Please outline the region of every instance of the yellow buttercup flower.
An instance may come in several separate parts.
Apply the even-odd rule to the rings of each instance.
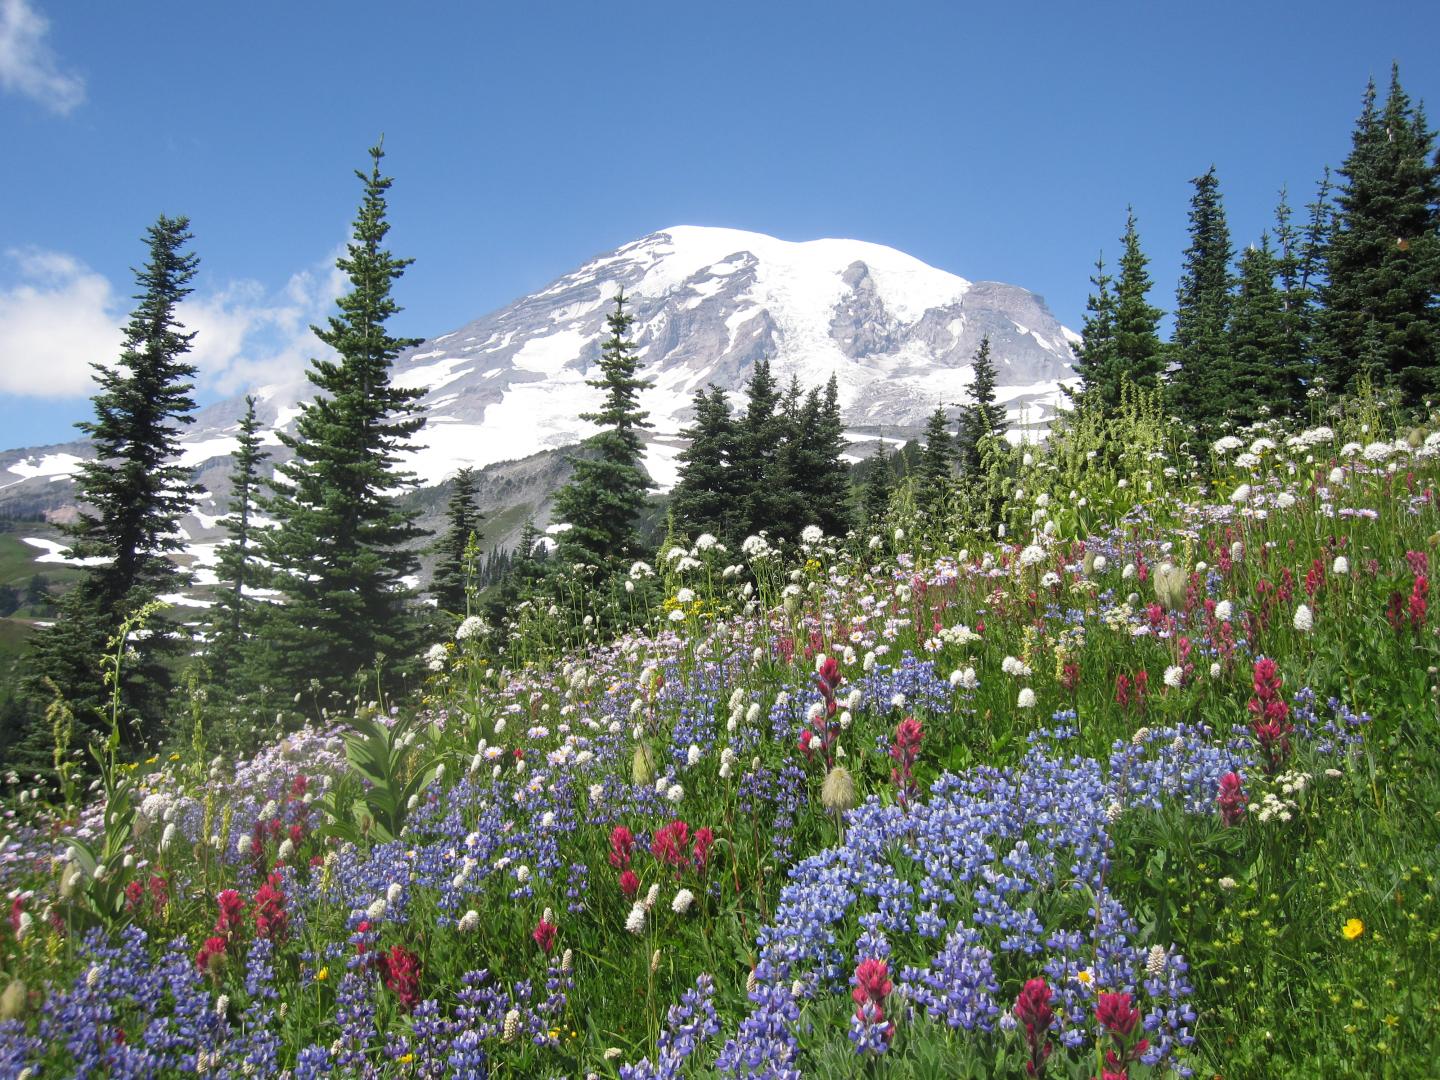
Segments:
[[[1364,933],[1365,929],[1363,922],[1357,918],[1351,918],[1345,924],[1342,929],[1343,936],[1348,940],[1354,940],[1359,937]]]

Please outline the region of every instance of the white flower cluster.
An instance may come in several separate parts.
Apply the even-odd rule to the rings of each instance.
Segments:
[[[476,638],[485,638],[492,632],[492,628],[486,620],[480,616],[470,615],[462,621],[456,632],[456,640],[462,642]]]
[[[1267,792],[1262,798],[1260,807],[1256,815],[1259,822],[1266,823],[1276,819],[1282,822],[1292,821],[1293,813],[1298,810],[1298,804],[1292,799],[1282,799],[1273,792]]]
[[[1032,674],[1032,668],[1027,664],[1013,656],[1006,656],[1002,662],[1002,671],[1006,674],[1018,678],[1027,677]]]

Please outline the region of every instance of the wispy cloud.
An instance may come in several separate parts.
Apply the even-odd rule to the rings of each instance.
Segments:
[[[8,287],[0,286],[0,393],[36,398],[64,399],[90,396],[95,390],[91,363],[111,364],[118,357],[127,310],[126,291],[117,290],[105,277],[66,253],[33,249],[11,250],[6,253],[17,280]],[[197,366],[199,386],[208,396],[236,394],[267,385],[299,382],[310,358],[330,354],[308,328],[323,319],[346,284],[332,257],[292,276],[283,288],[273,291],[254,281],[239,281],[185,299],[177,312],[180,323],[197,334],[188,359]]]
[[[29,97],[54,112],[65,116],[85,100],[85,84],[80,76],[61,69],[55,56],[44,40],[49,27],[48,21],[25,0],[0,0],[0,84],[5,90]]]

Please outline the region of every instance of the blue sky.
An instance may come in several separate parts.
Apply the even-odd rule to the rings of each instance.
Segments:
[[[1215,164],[1237,247],[1267,228],[1282,184],[1297,207],[1309,199],[1325,165],[1342,161],[1367,77],[1385,83],[1393,59],[1409,92],[1440,112],[1440,5],[1416,3],[1038,3],[1022,4],[786,2],[477,3],[291,2],[78,4],[46,0],[0,0],[0,135],[6,163],[0,208],[0,448],[63,441],[89,412],[88,361],[107,359],[127,312],[144,229],[160,212],[190,216],[202,265],[192,309],[205,401],[299,370],[313,350],[305,325],[324,315],[337,283],[330,267],[359,199],[353,172],[382,131],[391,175],[392,250],[417,261],[397,287],[400,332],[433,337],[531,291],[595,254],[672,223],[733,226],[795,240],[846,236],[889,245],[968,278],[1007,281],[1043,294],[1061,321],[1078,330],[1096,253],[1116,254],[1127,202],[1135,205],[1161,308],[1172,302],[1192,178]]]

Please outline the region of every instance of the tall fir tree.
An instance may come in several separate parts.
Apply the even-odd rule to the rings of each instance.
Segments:
[[[461,468],[454,477],[446,511],[447,528],[435,547],[437,558],[434,568],[430,591],[441,611],[462,616],[470,614],[467,584],[478,569],[471,560],[478,559],[479,543],[484,538],[480,527],[481,519],[477,502],[477,479],[472,468]]]
[[[558,556],[564,563],[594,565],[603,579],[622,569],[638,552],[637,523],[652,482],[643,467],[640,431],[650,427],[646,412],[638,408],[638,394],[653,383],[636,377],[638,362],[634,346],[627,336],[634,318],[626,312],[623,291],[615,296],[615,308],[606,321],[611,334],[602,347],[599,378],[586,384],[606,392],[600,410],[580,416],[602,428],[585,443],[594,456],[575,458],[572,479],[554,496],[554,518],[571,526],[561,534]]]
[[[1111,289],[1114,279],[1105,273],[1103,254],[1095,262],[1095,273],[1090,279],[1093,289],[1087,300],[1087,311],[1080,342],[1071,344],[1075,359],[1073,367],[1080,380],[1078,395],[1112,408],[1118,403],[1118,385],[1116,349],[1116,299]]]
[[[260,466],[270,455],[263,449],[254,396],[247,396],[245,413],[240,420],[232,471],[229,515],[217,523],[227,531],[227,538],[217,549],[216,577],[221,586],[210,612],[210,641],[205,653],[213,679],[233,690],[246,689],[237,684],[238,664],[246,642],[254,635],[263,613],[262,602],[245,593],[264,584],[266,571],[259,558],[260,540],[254,518],[261,485]]]
[[[417,413],[421,391],[392,384],[391,366],[403,350],[419,344],[419,339],[393,336],[386,323],[401,311],[390,290],[413,260],[397,258],[385,248],[387,192],[393,181],[381,174],[382,147],[371,148],[369,172],[356,171],[364,190],[346,255],[336,261],[350,284],[325,328],[313,328],[318,338],[336,352],[338,360],[313,359],[308,376],[316,396],[301,406],[294,435],[279,435],[294,457],[277,468],[267,506],[278,525],[265,534],[264,553],[284,600],[269,616],[263,642],[252,642],[256,667],[269,688],[289,693],[316,679],[328,693],[353,691],[357,674],[384,660],[387,677],[405,668],[421,644],[405,578],[419,567],[415,544],[425,533],[415,525],[415,513],[401,508],[399,496],[414,485],[413,477],[397,468],[399,456],[424,421]]]
[[[863,490],[862,509],[865,523],[871,526],[879,524],[888,512],[895,480],[892,462],[883,440],[877,440],[875,451],[867,465],[867,473]]]
[[[972,477],[981,467],[980,445],[987,436],[1004,433],[1004,410],[996,404],[996,372],[991,353],[989,337],[985,335],[972,360],[972,379],[967,391],[970,402],[961,413],[956,440],[956,456],[961,473]]]
[[[1204,175],[1191,180],[1194,187],[1189,214],[1190,246],[1186,249],[1176,297],[1175,328],[1169,355],[1175,366],[1168,383],[1170,406],[1203,440],[1215,435],[1227,411],[1241,406],[1239,399],[1245,393],[1233,376],[1227,330],[1230,314],[1232,280],[1230,266],[1233,254],[1216,172],[1213,165]]]
[[[924,444],[915,480],[914,490],[916,503],[928,513],[933,513],[943,506],[952,486],[955,457],[954,440],[949,431],[949,422],[943,407],[937,407],[928,420],[924,434]]]
[[[1281,406],[1292,412],[1303,406],[1305,389],[1313,380],[1314,289],[1311,283],[1315,273],[1319,249],[1309,238],[1314,230],[1304,230],[1295,224],[1286,194],[1283,189],[1275,213],[1274,239],[1275,283],[1280,295],[1281,340],[1278,361],[1287,371],[1293,397],[1288,406]],[[1319,198],[1325,198],[1323,186]],[[1243,280],[1238,288],[1244,289]]]
[[[798,379],[793,379],[781,403],[786,424],[769,489],[778,496],[782,508],[771,524],[770,534],[793,541],[807,526],[816,525],[829,536],[842,536],[850,530],[848,471],[841,456],[846,445],[838,401],[838,383],[832,375],[824,391],[814,387],[802,395]]]
[[[736,428],[725,391],[712,383],[709,388],[696,391],[693,405],[694,421],[682,434],[689,442],[679,455],[680,470],[671,505],[676,523],[691,537],[707,532],[729,544],[735,543],[743,511],[735,473]]]
[[[1238,283],[1227,340],[1233,388],[1228,412],[1238,424],[1251,424],[1268,415],[1289,416],[1298,407],[1302,396],[1298,359],[1291,354],[1287,331],[1285,295],[1276,284],[1280,266],[1267,236],[1263,236],[1259,245],[1248,248],[1240,257]]]
[[[744,513],[742,533],[750,535],[766,530],[773,534],[783,510],[783,493],[776,488],[776,463],[786,430],[786,421],[780,410],[780,398],[769,361],[762,359],[756,361],[746,385],[747,403],[737,431],[735,465],[737,490]]]
[[[52,685],[68,701],[77,723],[94,731],[109,702],[97,663],[109,637],[142,606],[189,580],[169,556],[183,547],[178,521],[191,507],[196,493],[187,470],[176,463],[182,426],[193,422],[192,380],[197,369],[185,359],[195,337],[178,322],[178,304],[189,292],[199,258],[183,249],[192,239],[187,218],[161,216],[146,232],[149,260],[137,273],[137,305],[125,327],[121,353],[114,368],[94,364],[99,389],[93,399],[96,419],[76,425],[90,438],[96,457],[82,465],[76,477],[79,516],[67,529],[72,557],[96,560],[63,599],[59,620],[36,638],[28,665],[26,691],[40,712],[53,696]],[[132,637],[120,684],[124,742],[133,748],[156,737],[167,714],[173,680],[172,665],[185,645],[179,626],[158,617],[151,620],[147,635]],[[36,732],[28,742],[48,744],[49,732]]]
[[[1412,106],[1394,67],[1384,108],[1377,108],[1375,83],[1369,84],[1352,139],[1352,148],[1341,169],[1335,224],[1326,249],[1321,324],[1325,367],[1332,389],[1346,392],[1362,377],[1398,389],[1407,404],[1416,405],[1440,389],[1440,159],[1435,152],[1435,133],[1428,128],[1423,109]]]
[[[850,469],[842,457],[849,443],[844,434],[844,423],[839,400],[838,381],[833,372],[819,398],[819,407],[815,438],[816,470],[805,482],[814,506],[815,522],[830,536],[844,536],[853,527],[850,499]]]
[[[1121,382],[1126,380],[1140,387],[1152,387],[1157,384],[1164,362],[1164,354],[1158,331],[1161,311],[1147,302],[1152,283],[1148,270],[1148,260],[1141,249],[1134,211],[1127,211],[1127,222],[1120,262],[1120,274],[1116,285],[1114,327],[1115,338],[1113,374],[1106,380],[1102,397],[1108,411],[1119,404]]]

